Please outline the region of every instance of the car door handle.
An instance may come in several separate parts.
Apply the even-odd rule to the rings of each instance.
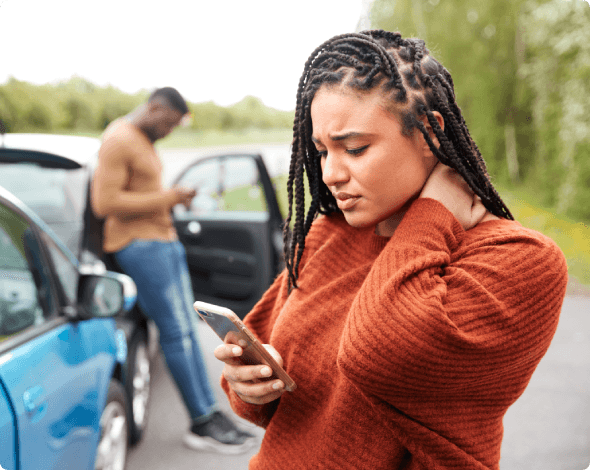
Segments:
[[[192,221],[187,224],[185,232],[193,236],[199,235],[202,231],[202,228],[200,223],[196,221]]]
[[[23,400],[25,408],[27,412],[32,412],[36,409],[40,407],[43,401],[43,389],[39,386],[33,386],[25,391],[23,394]]]

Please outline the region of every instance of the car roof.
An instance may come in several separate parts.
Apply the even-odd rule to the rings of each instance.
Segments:
[[[61,240],[50,227],[50,226],[46,223],[31,209],[13,194],[0,185],[0,201],[5,200],[14,206],[28,218],[36,224],[41,230],[49,235],[52,240],[68,257],[74,266],[78,266],[79,262],[75,256],[65,244]]]
[[[54,155],[70,160],[81,166],[86,166],[93,163],[97,156],[100,145],[100,139],[91,137],[66,135],[47,134],[7,133],[0,137],[0,152],[2,149],[15,150],[23,150]]]

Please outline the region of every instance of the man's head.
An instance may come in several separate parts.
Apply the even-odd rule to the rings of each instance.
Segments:
[[[182,119],[189,111],[189,109],[184,99],[177,90],[171,87],[165,87],[154,90],[143,107],[143,112],[136,123],[152,142],[165,137],[177,126],[179,125]]]

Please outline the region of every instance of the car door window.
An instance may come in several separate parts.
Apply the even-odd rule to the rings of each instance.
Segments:
[[[66,303],[72,306],[76,304],[79,275],[78,269],[72,261],[56,243],[46,233],[42,233],[42,237],[50,256],[57,274],[57,278],[58,286],[65,297]]]
[[[223,201],[222,206],[224,211],[239,211],[266,212],[267,210],[264,192],[259,176],[258,168],[253,158],[246,156],[238,156],[234,157],[228,157],[223,160],[221,166],[222,170],[224,190],[222,196]]]
[[[50,284],[47,268],[41,260],[41,252],[39,243],[32,229],[24,219],[6,207],[0,205],[0,341],[5,339],[34,325],[42,324],[53,309]]]
[[[191,187],[197,189],[197,195],[192,201],[189,211],[192,215],[208,215],[221,212],[266,212],[267,208],[265,195],[255,160],[251,156],[241,155],[212,158],[198,163],[188,169],[178,182],[178,186]]]
[[[199,215],[208,214],[219,210],[222,190],[222,184],[220,180],[220,163],[218,159],[211,159],[199,163],[189,168],[177,183],[177,185],[189,188],[193,188],[197,190],[197,195],[193,198],[190,210],[194,215]]]
[[[21,163],[0,163],[0,184],[16,196],[39,215],[45,222],[50,224],[72,220],[80,217],[84,209],[85,183],[87,177],[85,169],[47,168],[34,163],[25,162]]]

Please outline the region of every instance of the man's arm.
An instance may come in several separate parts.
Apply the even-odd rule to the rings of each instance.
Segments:
[[[125,190],[128,175],[129,155],[132,155],[133,149],[127,148],[129,144],[112,138],[105,140],[99,151],[98,165],[93,177],[92,188],[92,208],[97,216],[104,217],[108,215],[131,216],[137,216],[146,215],[169,209],[183,200],[181,192],[177,189],[148,192],[134,192]]]

